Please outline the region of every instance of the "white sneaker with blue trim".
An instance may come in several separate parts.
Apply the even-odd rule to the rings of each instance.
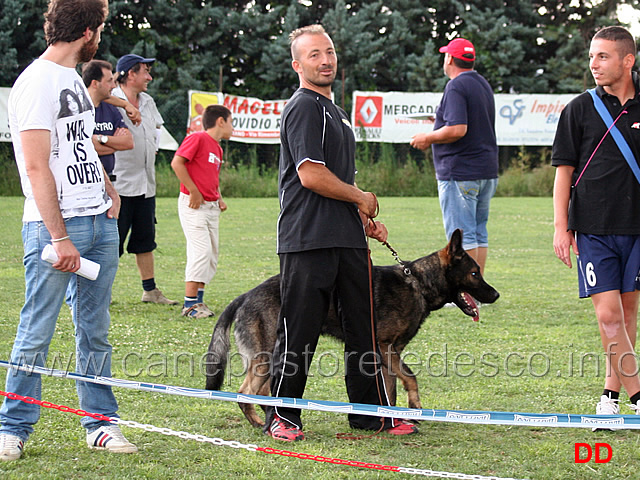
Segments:
[[[89,448],[101,450],[107,450],[116,453],[136,453],[138,450],[136,446],[128,441],[124,436],[117,425],[105,425],[90,433],[88,433],[86,438]]]
[[[0,433],[0,460],[5,461],[9,461],[16,460],[20,458],[22,454],[24,446],[24,441],[17,436],[11,434],[5,433]]]

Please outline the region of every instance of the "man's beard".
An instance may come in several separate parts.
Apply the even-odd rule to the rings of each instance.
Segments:
[[[92,40],[84,44],[81,48],[78,54],[78,63],[85,63],[91,61],[94,57],[98,49],[98,44],[93,38]]]

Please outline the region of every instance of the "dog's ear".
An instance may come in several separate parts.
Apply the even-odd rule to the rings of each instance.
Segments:
[[[456,229],[453,233],[450,240],[447,248],[450,258],[460,258],[464,252],[464,250],[462,247],[462,229]]]

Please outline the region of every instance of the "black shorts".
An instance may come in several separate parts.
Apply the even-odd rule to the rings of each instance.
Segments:
[[[121,196],[121,207],[118,221],[118,225],[120,240],[120,248],[119,252],[120,256],[124,253],[124,245],[130,230],[131,232],[127,246],[127,252],[134,254],[148,253],[154,250],[157,245],[155,241],[155,226],[156,222],[155,211],[156,201],[155,197],[150,197],[146,198],[143,196],[131,197]]]

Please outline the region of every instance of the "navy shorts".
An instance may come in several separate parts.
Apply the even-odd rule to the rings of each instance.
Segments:
[[[578,268],[579,292],[580,298],[588,297],[593,294],[616,290],[622,293],[632,292],[640,288],[640,282],[638,276],[640,268],[640,235],[596,235],[582,234],[578,232],[575,236],[580,254],[577,258]]]

